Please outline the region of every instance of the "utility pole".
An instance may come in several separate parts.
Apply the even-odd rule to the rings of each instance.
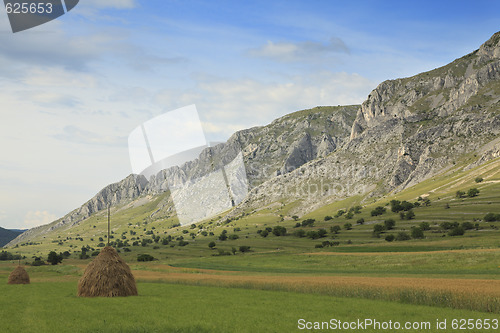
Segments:
[[[108,248],[110,245],[110,205],[112,204],[108,203],[108,228],[107,243]]]

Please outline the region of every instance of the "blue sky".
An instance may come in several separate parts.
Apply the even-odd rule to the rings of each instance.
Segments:
[[[441,66],[476,49],[500,28],[500,3],[496,1],[350,1],[264,1],[82,0],[71,12],[47,24],[12,35],[5,12],[0,14],[0,227],[24,228],[50,222],[82,204],[107,184],[120,180],[131,173],[127,147],[127,135],[141,123],[165,112],[196,103],[208,140],[223,141],[236,130],[269,123],[276,118],[290,112],[319,105],[358,104],[383,80],[409,76]]]

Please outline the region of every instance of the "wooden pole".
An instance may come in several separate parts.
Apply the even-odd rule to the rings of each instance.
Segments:
[[[108,229],[107,244],[108,248],[110,245],[110,204],[108,204]]]

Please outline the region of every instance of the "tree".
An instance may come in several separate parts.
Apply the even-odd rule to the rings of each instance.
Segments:
[[[292,218],[295,222],[296,221],[300,218],[296,215],[293,215]]]
[[[421,222],[420,225],[419,225],[422,230],[427,231],[425,230],[430,230],[430,224],[427,222]]]
[[[55,253],[57,252],[51,251],[48,256],[48,257],[47,261],[53,265],[57,265],[57,264],[62,262],[63,258],[62,254],[57,255],[59,254]]]
[[[307,219],[302,221],[302,225],[303,227],[307,226],[311,226],[312,227],[314,225],[315,221],[315,219]]]
[[[285,227],[279,226],[275,226],[272,231],[275,236],[285,236],[287,232],[287,229]]]
[[[144,262],[149,261],[153,261],[155,258],[152,256],[148,254],[139,254],[137,258],[137,261],[141,261]]]
[[[324,221],[328,221],[332,219],[332,217],[327,215],[327,216],[324,217]]]
[[[365,221],[364,218],[359,218],[361,219],[358,219],[356,223],[360,225],[363,225]]]
[[[385,238],[385,239],[387,242],[391,242],[394,241],[395,237],[393,234],[388,234]]]
[[[484,219],[485,222],[491,222],[500,221],[500,214],[489,213],[485,215],[483,219]]]
[[[266,237],[268,236],[269,232],[266,230],[262,230],[261,234],[260,232],[261,237],[265,238]]]
[[[484,179],[483,178],[479,176],[480,177],[477,177],[475,178],[475,182],[478,183],[482,182]]]
[[[338,211],[335,216],[335,217],[339,217],[343,215],[345,212],[345,211],[341,209],[342,210],[338,210]]]
[[[477,188],[472,188],[468,190],[467,195],[469,197],[473,197],[477,196],[480,192]]]
[[[243,253],[248,252],[249,252],[251,247],[249,246],[240,246],[239,249],[239,251]]]
[[[385,228],[382,224],[377,224],[373,226],[373,234],[377,236],[378,237],[380,233],[384,232]]]
[[[420,239],[424,238],[424,233],[422,229],[420,227],[412,226],[411,229],[411,237],[415,239]]]
[[[456,198],[464,198],[465,196],[465,192],[458,190],[456,193]]]
[[[464,230],[470,230],[474,229],[474,225],[470,222],[463,222],[462,225],[461,225]]]
[[[362,206],[358,205],[357,206],[351,207],[349,211],[354,212],[352,213],[357,214],[361,213]]]
[[[337,225],[335,225],[331,227],[330,230],[332,232],[336,234],[338,234],[341,229],[341,227]]]
[[[386,230],[390,230],[393,229],[396,223],[395,222],[393,219],[389,219],[384,221],[384,225]]]
[[[414,214],[413,210],[409,210],[409,211],[405,213],[406,212],[400,212],[400,218],[403,220],[410,220],[415,218],[415,212]]]
[[[382,207],[383,206],[378,206],[373,210],[371,212],[371,216],[378,216],[384,214],[386,212],[386,208]]]
[[[208,246],[210,249],[214,249],[216,245],[215,241],[211,241],[208,245]]]
[[[298,229],[300,230],[295,230],[297,231],[293,232],[293,234],[295,237],[299,237],[300,238],[305,237],[306,233],[303,229]]]
[[[228,236],[226,235],[228,234],[223,232],[219,237],[219,240],[223,241],[227,240]]]
[[[396,240],[399,241],[403,241],[410,240],[411,238],[409,234],[405,232],[399,232],[397,236],[396,235]]]
[[[325,237],[327,235],[327,231],[324,229],[322,228],[317,231],[319,238]]]
[[[238,250],[234,247],[232,247],[231,251],[233,255],[235,255],[237,251]]]
[[[346,230],[351,230],[352,228],[352,224],[350,223],[346,223],[345,222],[344,227]]]
[[[459,226],[457,226],[455,227],[449,231],[448,235],[451,236],[459,236],[464,235],[465,231],[463,227]]]

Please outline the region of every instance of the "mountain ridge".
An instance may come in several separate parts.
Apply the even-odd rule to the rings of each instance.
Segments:
[[[131,175],[118,183],[108,185],[84,205],[51,224],[32,229],[10,242],[9,246],[61,227],[80,223],[93,214],[106,208],[109,202],[114,205],[130,202],[144,196],[154,196],[168,192],[167,177],[181,182],[198,177],[210,171],[210,167],[226,165],[239,151],[243,152],[250,188],[247,198],[227,216],[231,217],[261,209],[279,201],[283,205],[294,204],[291,214],[302,215],[325,204],[357,194],[366,199],[405,189],[426,179],[448,167],[465,155],[475,152],[482,152],[475,163],[483,163],[499,155],[500,145],[497,140],[500,133],[500,32],[497,32],[477,50],[442,67],[408,78],[384,81],[370,93],[366,101],[359,106],[321,107],[295,112],[274,120],[271,124],[236,132],[225,143],[205,149],[196,160],[162,171],[148,180],[144,176]],[[155,214],[172,216],[176,213],[171,200],[165,199],[162,207]]]

